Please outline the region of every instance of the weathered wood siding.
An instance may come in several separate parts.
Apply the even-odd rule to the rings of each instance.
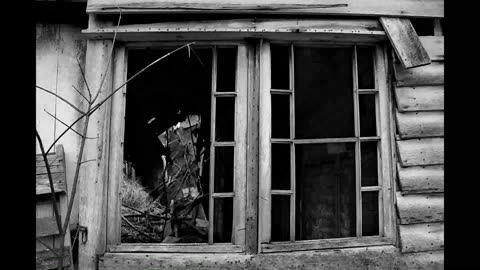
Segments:
[[[408,69],[403,68],[399,62],[394,62],[394,75],[396,80],[393,86],[396,107],[395,107],[397,162],[397,189],[396,204],[398,219],[399,242],[401,251],[406,254],[418,254],[431,251],[442,252],[444,245],[444,198],[443,194],[444,188],[444,85],[444,72],[443,36],[434,36],[430,37],[419,37],[432,61],[429,65]]]
[[[72,88],[72,84],[81,91],[83,90],[83,82],[77,60],[84,66],[84,62],[86,42],[81,35],[81,26],[62,24],[40,24],[36,24],[36,85],[40,86],[60,95],[78,107],[83,108],[82,97]],[[79,113],[63,102],[52,95],[38,89],[36,89],[36,128],[43,141],[44,147],[48,148],[53,142],[66,128],[63,124],[55,120],[45,112],[45,110],[54,115],[64,122],[70,124],[78,117]],[[65,154],[67,187],[70,194],[75,167],[75,162],[79,146],[79,136],[70,131],[56,144],[63,144]],[[78,222],[78,201],[76,200],[74,206],[70,224],[73,229]],[[51,171],[56,173],[59,167],[55,164]],[[36,153],[41,153],[37,143]],[[39,166],[36,170],[42,170],[43,166]],[[74,127],[78,130],[78,125]]]

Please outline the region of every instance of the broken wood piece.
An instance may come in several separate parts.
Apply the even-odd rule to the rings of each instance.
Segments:
[[[401,18],[394,18],[380,17],[380,21],[383,26],[386,33],[400,61],[405,68],[409,68],[427,65],[431,63],[430,57],[420,41],[418,36],[409,19]]]

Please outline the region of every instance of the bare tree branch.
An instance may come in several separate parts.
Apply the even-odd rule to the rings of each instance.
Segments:
[[[58,253],[57,253],[49,246],[38,237],[36,237],[37,242],[38,241],[43,245],[49,250],[53,253],[58,257],[59,256]]]
[[[90,100],[84,96],[81,92],[82,91],[79,91],[73,84],[72,86],[84,99],[88,102],[90,102]]]
[[[88,160],[80,162],[80,164],[82,164],[93,161],[96,161],[96,159],[92,159]]]
[[[58,121],[67,127],[67,129],[69,129],[76,133],[78,135],[83,138],[83,135],[82,135],[78,132],[72,128],[70,127],[65,123],[55,116],[50,113],[46,110],[44,108],[44,111],[56,120]],[[87,138],[85,139],[97,139],[95,138],[85,137]]]
[[[86,85],[88,93],[89,93],[89,103],[93,103],[91,101],[92,98],[91,91],[87,82],[86,77],[80,62],[79,62],[78,58],[76,59],[82,75],[82,77]]]
[[[36,88],[38,88],[46,92],[51,94],[60,99],[69,105],[76,110],[82,114],[86,113],[84,112],[74,105],[70,103],[70,102],[59,95],[56,94],[51,91],[39,86],[36,86]]]

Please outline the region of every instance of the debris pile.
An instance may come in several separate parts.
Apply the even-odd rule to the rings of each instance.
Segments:
[[[209,222],[203,204],[208,202],[208,195],[204,193],[201,181],[204,166],[205,141],[199,139],[199,131],[201,124],[201,118],[197,115],[190,115],[186,120],[171,127],[157,137],[167,150],[168,156],[162,156],[163,165],[153,183],[155,187],[152,191],[148,192],[134,179],[124,179],[122,187],[122,242],[133,242],[192,243],[207,242]]]

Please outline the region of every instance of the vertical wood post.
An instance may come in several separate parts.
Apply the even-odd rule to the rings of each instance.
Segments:
[[[110,130],[110,119],[111,101],[108,101],[91,115],[87,133],[87,136],[97,138],[86,140],[85,149],[83,156],[83,161],[94,159],[96,162],[89,162],[82,164],[80,175],[79,192],[79,225],[87,227],[86,242],[79,241],[79,269],[97,269],[97,255],[105,253],[106,241],[106,196],[108,173],[108,157]],[[98,89],[104,76],[106,77],[102,87],[101,92],[97,99],[97,102],[103,100],[112,90],[112,79],[111,64],[107,70],[108,61],[111,56],[111,51],[112,41],[108,40],[88,40],[87,45],[85,71],[88,84],[92,92],[92,96],[96,95]],[[94,27],[96,23],[94,15],[90,15],[89,22],[89,28]]]

